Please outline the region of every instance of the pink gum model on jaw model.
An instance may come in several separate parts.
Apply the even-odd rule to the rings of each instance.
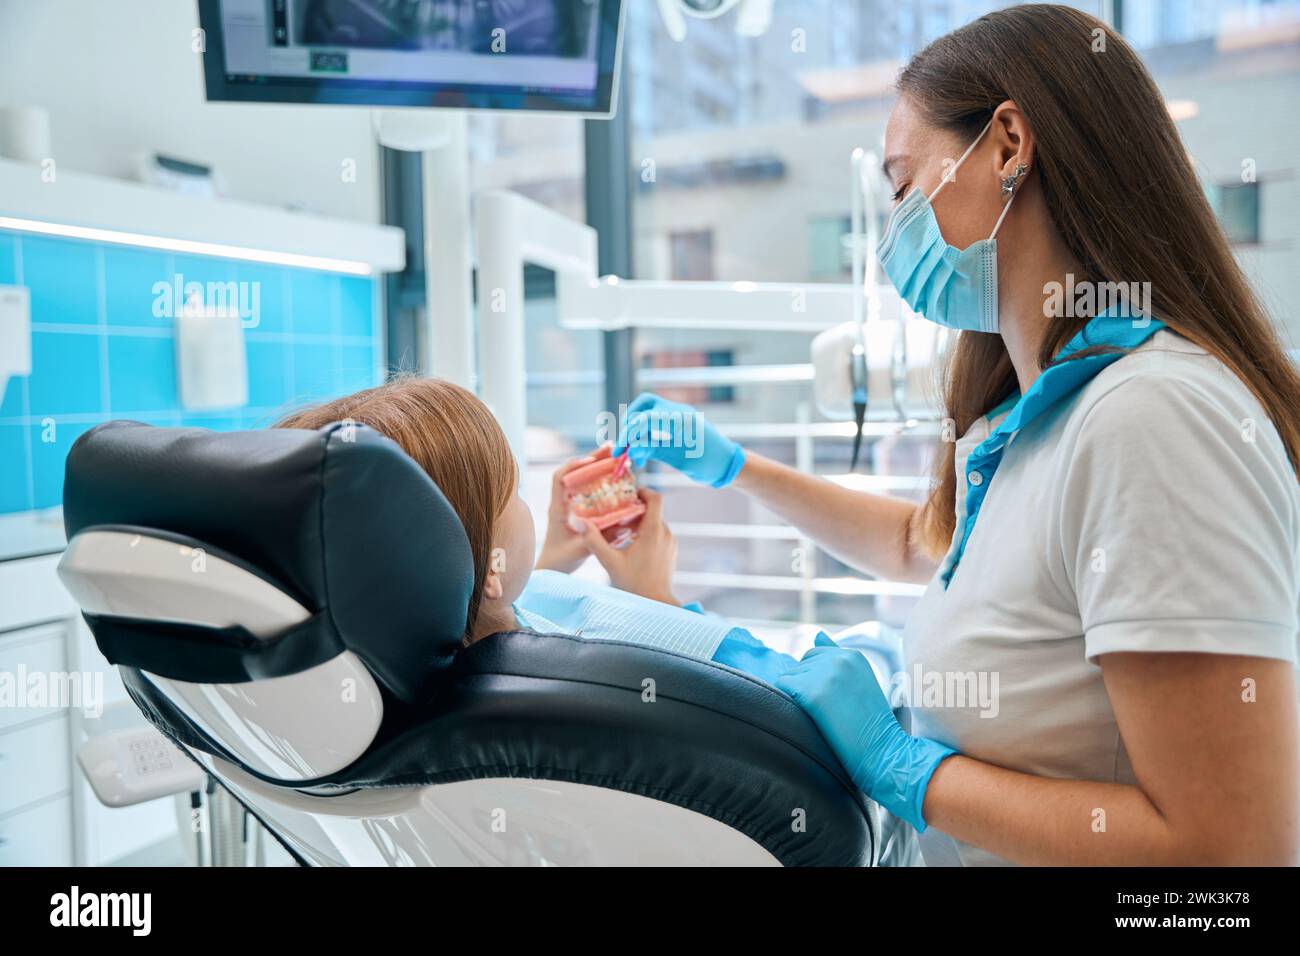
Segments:
[[[636,482],[632,471],[622,456],[618,458],[606,458],[578,468],[565,475],[562,481],[569,498],[569,519],[571,527],[578,520],[602,530],[618,525],[629,524],[645,513],[645,506],[638,496]]]

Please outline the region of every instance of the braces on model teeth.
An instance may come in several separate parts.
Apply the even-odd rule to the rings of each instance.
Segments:
[[[563,484],[569,496],[570,526],[579,521],[592,525],[601,530],[617,525],[630,523],[645,513],[645,506],[639,497],[635,477],[624,456],[603,459],[578,468],[563,477]]]

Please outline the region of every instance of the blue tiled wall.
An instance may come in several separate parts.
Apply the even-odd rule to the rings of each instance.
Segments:
[[[60,504],[64,461],[74,439],[95,424],[115,418],[129,418],[159,425],[192,425],[221,430],[266,426],[291,408],[374,385],[380,374],[376,280],[327,273],[0,231],[0,284],[27,285],[31,294],[33,375],[11,378],[0,400],[0,514]],[[155,282],[172,282],[178,273],[188,282],[260,282],[260,318],[256,328],[245,330],[250,398],[246,407],[207,412],[182,411],[177,390],[173,319],[153,316]]]

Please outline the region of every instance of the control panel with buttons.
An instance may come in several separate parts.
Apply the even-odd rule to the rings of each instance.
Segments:
[[[99,800],[109,807],[129,806],[166,796],[198,790],[205,784],[205,774],[172,743],[154,728],[134,728],[118,732],[97,735],[86,742],[78,752],[78,760]]]

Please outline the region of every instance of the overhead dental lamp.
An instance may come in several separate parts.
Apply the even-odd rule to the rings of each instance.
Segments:
[[[770,26],[774,0],[658,0],[659,9],[669,35],[675,42],[682,42],[687,34],[687,17],[698,19],[715,19],[739,7],[736,31],[740,36],[759,36],[765,33]]]

